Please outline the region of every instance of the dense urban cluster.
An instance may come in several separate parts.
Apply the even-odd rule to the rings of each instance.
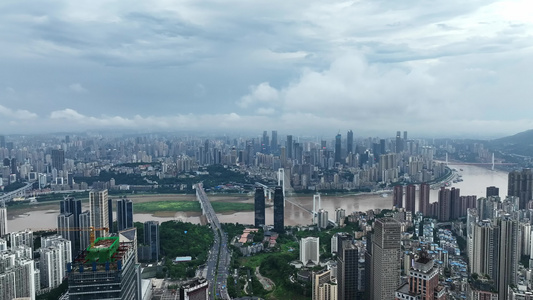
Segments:
[[[53,295],[65,299],[164,299],[168,293],[152,294],[155,284],[145,274],[182,277],[178,287],[168,284],[171,294],[208,299],[253,296],[253,290],[268,298],[275,285],[280,289],[287,288],[303,299],[533,299],[533,278],[530,260],[533,244],[531,235],[533,190],[533,174],[530,169],[509,172],[507,196],[501,197],[497,186],[487,187],[486,195],[463,195],[451,183],[463,181],[458,172],[448,166],[448,158],[495,166],[494,154],[482,143],[446,140],[408,139],[407,132],[397,132],[395,138],[355,138],[350,130],[344,140],[340,133],[332,139],[287,136],[279,140],[277,130],[257,137],[200,137],[159,134],[131,136],[81,135],[62,136],[0,137],[1,178],[0,241],[0,299],[7,299]],[[212,249],[190,249],[194,256],[175,257],[164,267],[161,263],[160,223],[156,221],[134,224],[134,203],[124,195],[128,193],[188,193],[195,191],[204,216],[203,223],[210,226],[214,237]],[[213,193],[248,193],[254,199],[254,224],[228,240],[202,187]],[[7,224],[9,206],[58,200],[57,228],[42,228],[28,224],[28,230],[10,233]],[[391,210],[347,211],[340,208],[330,212],[321,207],[321,194],[328,193],[371,192],[385,195],[392,193]],[[284,207],[291,195],[308,193],[314,208],[299,207],[312,217],[312,225],[287,227]],[[237,252],[239,257],[260,256],[265,259],[255,270],[238,267]],[[196,270],[171,268],[198,257],[207,260]],[[278,255],[276,262],[283,274],[264,265],[270,255]],[[268,203],[273,205],[273,220],[267,220],[265,210]],[[430,189],[438,189],[438,199],[430,199]],[[241,275],[254,284],[239,285]],[[81,209],[86,196],[89,209]]]

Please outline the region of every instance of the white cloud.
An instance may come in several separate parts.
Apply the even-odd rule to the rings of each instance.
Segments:
[[[6,107],[2,105],[0,105],[0,115],[3,115],[5,120],[13,119],[16,120],[28,120],[32,119],[37,118],[37,114],[34,113],[27,110],[22,110],[16,109],[14,110]]]
[[[275,105],[279,100],[279,95],[278,91],[274,88],[270,86],[269,82],[264,82],[258,85],[250,87],[250,94],[243,97],[241,99],[238,103],[240,106],[245,108],[257,104],[262,105],[266,104],[270,104]]]

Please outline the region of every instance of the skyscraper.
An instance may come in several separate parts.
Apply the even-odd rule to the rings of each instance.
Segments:
[[[509,285],[516,285],[518,280],[517,276],[519,257],[519,225],[517,220],[508,214],[494,220],[486,220],[475,223],[472,227],[472,256],[469,261],[471,273],[486,274],[494,281],[494,289],[498,291],[500,299],[507,299]]]
[[[64,213],[60,213],[57,217],[58,234],[59,234],[65,239],[71,241],[70,246],[72,247],[70,251],[73,253],[77,253],[78,247],[75,245],[78,240],[78,236],[76,231],[73,230],[76,228],[74,214],[66,212]]]
[[[448,222],[451,218],[451,194],[450,190],[445,188],[446,187],[442,187],[439,191],[438,198],[438,216],[437,216],[439,221]]]
[[[69,197],[64,198],[66,199],[60,201],[60,212],[61,214],[66,213],[72,213],[74,216],[74,227],[78,227],[79,224],[78,219],[79,214],[81,214],[82,206],[82,201],[79,199],[74,198],[69,196]]]
[[[91,226],[94,226],[96,228],[110,228],[109,219],[108,194],[107,188],[106,190],[91,190],[89,193],[89,198],[90,214]],[[106,236],[105,231],[95,230],[95,237],[102,237]]]
[[[4,236],[8,233],[7,222],[7,209],[4,202],[0,203],[0,237]]]
[[[335,140],[335,162],[338,163],[342,163],[341,148],[341,135],[340,133],[336,135]]]
[[[499,188],[494,186],[490,186],[486,188],[486,198],[489,198],[491,196],[498,196],[499,198]]]
[[[401,286],[396,292],[395,299],[401,300],[404,299],[437,300],[445,299],[446,295],[446,291],[444,287],[439,285],[439,268],[429,256],[425,250],[422,250],[419,254],[417,259],[412,261],[411,267],[408,272],[408,282]],[[417,297],[412,297],[412,295],[417,295]]]
[[[67,274],[67,264],[72,262],[71,241],[63,238],[57,235],[53,235],[55,236],[41,237],[41,248],[39,249],[40,257],[40,262],[39,266],[40,272],[40,282],[42,287],[54,288],[60,285]]]
[[[401,185],[395,185],[393,189],[393,206],[395,206],[397,208],[402,208],[403,202],[403,186]]]
[[[263,134],[261,142],[261,153],[269,153],[269,151],[268,151],[270,146],[269,139],[267,132],[268,131],[263,131]]]
[[[519,209],[526,209],[529,201],[533,199],[533,174],[531,169],[526,168],[521,171],[516,170],[508,174],[508,196],[514,196],[519,197]]]
[[[401,132],[399,131],[397,131],[395,143],[396,151],[394,152],[399,153],[403,151],[403,140],[401,136]]]
[[[348,154],[350,153],[354,153],[353,150],[353,131],[351,130],[350,129],[347,133],[347,149],[346,153]]]
[[[57,170],[63,170],[63,166],[65,162],[64,151],[63,149],[53,149],[52,152],[51,156],[52,158],[52,167],[56,169]]]
[[[75,300],[96,299],[139,299],[141,294],[140,287],[140,266],[135,263],[135,251],[133,243],[129,242],[120,242],[118,237],[110,237],[105,239],[97,239],[93,245],[78,256],[74,263],[67,266],[68,276],[68,285],[69,299]],[[106,260],[102,259],[105,256]]]
[[[516,285],[518,282],[518,263],[521,257],[518,257],[519,248],[518,235],[519,237],[518,221],[512,218],[511,215],[504,215],[501,219],[499,224],[500,228],[499,259],[498,274],[497,280],[499,299],[507,299],[509,287],[511,285]]]
[[[430,189],[430,185],[426,183],[421,183],[423,184],[420,184],[419,205],[419,211],[425,216],[426,216],[430,213],[428,211],[429,205]]]
[[[275,154],[279,153],[278,152],[278,135],[277,131],[273,130],[272,132],[271,141],[271,152]]]
[[[274,198],[274,231],[280,233],[284,232],[284,201],[283,190],[281,186],[277,186],[275,187]]]
[[[318,265],[319,263],[319,259],[320,255],[319,250],[319,237],[307,237],[300,240],[300,260],[305,266],[310,260],[313,264]]]
[[[330,283],[332,277],[331,270],[321,270],[323,271],[313,272],[312,275],[312,300],[331,300],[338,299],[337,294],[338,288],[337,290],[338,285]]]
[[[254,200],[255,214],[255,226],[258,227],[265,225],[266,225],[265,220],[265,198],[264,191],[263,187],[256,187]]]
[[[74,228],[81,227],[79,224],[79,216],[81,212],[82,201],[70,196],[60,201],[60,213],[57,218],[58,226],[58,233],[64,238],[70,241],[72,246],[71,252],[76,255],[80,250],[80,243],[79,234],[71,229]],[[89,225],[85,227],[86,229]]]
[[[337,272],[338,294],[338,300],[349,300],[358,299],[358,255],[358,248],[353,243],[353,236],[346,234],[339,234],[337,237]]]
[[[406,201],[405,205],[406,211],[410,211],[414,217],[415,211],[415,207],[416,199],[415,201],[416,193],[416,189],[415,185],[411,184],[406,187]]]
[[[108,225],[109,231],[109,232],[113,232],[115,230],[114,226],[113,211],[113,200],[108,198],[107,201],[107,210],[108,216],[107,214],[108,221],[109,227]]]
[[[293,159],[293,136],[291,135],[287,135],[286,148],[286,152],[287,158]]]
[[[328,211],[326,211],[323,209],[319,209],[317,215],[317,223],[318,227],[323,229],[327,228],[328,224],[329,224]]]
[[[159,226],[159,221],[149,221],[144,223],[144,244],[149,246],[150,250],[150,261],[158,261],[160,253],[160,249]]]
[[[117,202],[117,225],[118,231],[121,231],[125,229],[131,228],[134,226],[133,223],[133,202],[129,199],[123,198],[125,199],[118,199]]]
[[[89,246],[90,240],[90,232],[86,230],[83,230],[79,232],[79,250],[81,251],[85,250]],[[79,215],[78,222],[80,228],[87,228],[91,226],[90,210],[86,210]],[[74,252],[74,256],[76,256],[78,252]]]
[[[450,219],[457,219],[457,218],[461,217],[461,208],[462,206],[460,200],[460,189],[458,188],[452,187],[450,191]]]
[[[375,221],[374,232],[372,235],[372,245],[371,249],[372,253],[372,268],[370,271],[370,284],[371,294],[370,299],[378,299],[382,300],[389,299],[393,299],[400,280],[401,267],[400,262],[400,253],[401,247],[400,243],[401,235],[401,226],[399,222],[392,218],[380,218]]]

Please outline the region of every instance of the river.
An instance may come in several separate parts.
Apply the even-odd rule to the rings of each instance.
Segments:
[[[451,185],[461,189],[461,195],[476,195],[484,198],[487,186],[497,186],[500,190],[500,196],[505,196],[507,192],[507,172],[499,171],[492,171],[488,169],[471,165],[456,165],[451,167],[456,169],[458,174],[462,176],[463,181]],[[334,219],[335,208],[344,208],[347,214],[356,211],[365,211],[376,208],[385,209],[391,208],[392,196],[390,192],[384,198],[381,194],[340,195],[322,195],[322,208],[329,212],[329,219]],[[23,230],[27,228],[53,228],[57,226],[58,209],[30,211],[20,215],[10,215],[8,207],[8,231],[15,231]],[[312,220],[310,213],[287,201],[285,209],[285,225],[311,224]],[[152,220],[160,221],[177,220],[194,223],[199,223],[199,217],[197,213],[188,213],[178,212],[172,217],[156,217],[150,214],[134,214],[134,221],[141,222]],[[217,214],[221,223],[235,223],[252,224],[254,220],[253,212],[235,212],[237,213]],[[311,210],[313,195],[308,196],[288,197],[288,200]],[[270,205],[266,210],[266,218],[268,225],[273,223],[273,209]],[[431,190],[430,197],[430,203],[438,200],[438,190]],[[252,197],[244,202],[254,202]],[[212,198],[216,201],[216,197]]]

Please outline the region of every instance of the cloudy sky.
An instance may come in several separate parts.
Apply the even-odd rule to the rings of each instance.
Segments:
[[[2,0],[0,4],[0,134],[93,130],[172,131],[176,130],[260,132],[275,129],[284,133],[307,134],[325,134],[352,129],[357,136],[379,135],[393,136],[396,130],[408,130],[411,136],[452,136],[497,137],[533,128],[533,5],[530,1],[454,0],[352,1],[278,0],[260,1],[238,0],[122,1],[46,0],[32,1]]]

